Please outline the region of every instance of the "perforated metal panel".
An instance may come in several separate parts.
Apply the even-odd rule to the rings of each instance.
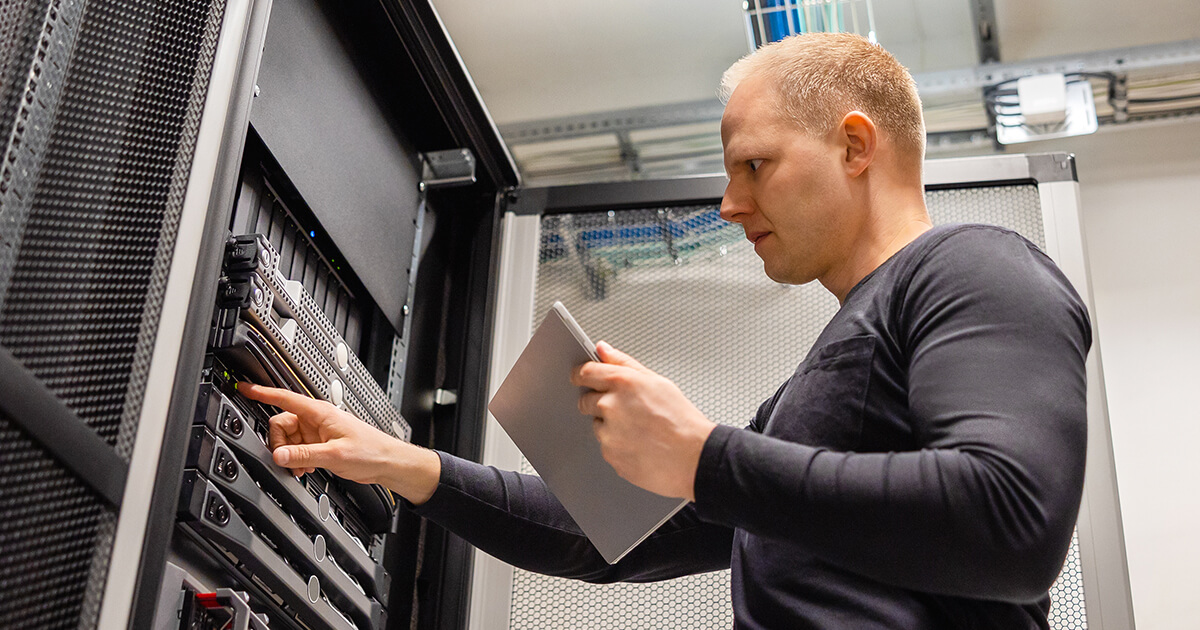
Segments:
[[[0,4],[0,129],[7,130],[11,128],[13,118],[16,112],[16,105],[21,95],[20,85],[16,78],[29,67],[29,61],[33,54],[40,29],[32,27],[39,14],[43,13],[50,0],[35,0],[31,1],[7,1]]]
[[[206,82],[219,20],[210,20],[213,2],[194,0],[173,2],[139,1],[88,2],[56,102],[43,103],[37,96],[27,107],[48,109],[54,121],[48,129],[26,128],[12,142],[45,146],[43,155],[27,155],[9,147],[31,180],[5,198],[4,213],[24,214],[24,222],[4,221],[4,243],[20,245],[0,276],[8,278],[7,292],[0,284],[0,341],[126,459],[129,455],[161,302],[204,91],[194,89],[197,81]]]
[[[817,283],[796,287],[779,285],[769,280],[740,227],[720,221],[717,207],[685,207],[547,216],[543,218],[533,326],[555,300],[562,300],[593,339],[608,341],[676,381],[682,390],[711,420],[735,426],[746,426],[756,409],[794,369],[838,307],[837,300]],[[733,624],[728,571],[653,584],[591,585],[515,570],[509,627],[516,629],[727,628]],[[927,193],[927,203],[934,223],[979,222],[1008,226],[1044,248],[1042,214],[1036,185],[938,190]],[[1085,629],[1077,542],[1054,589],[1054,629]],[[523,460],[521,472],[534,473]]]
[[[1038,189],[1035,185],[969,188],[958,188],[930,191],[926,193],[926,204],[934,224],[959,223],[984,223],[998,225],[1014,230],[1044,250],[1046,246],[1041,205]]]
[[[67,472],[47,453],[7,418],[0,416],[0,515],[0,616],[0,628],[74,628],[80,619],[99,527],[102,520],[112,521],[114,516],[84,484]]]
[[[0,343],[126,462],[131,454],[180,215],[224,4],[222,0],[39,0],[0,3],[0,212]],[[116,512],[11,421],[25,418],[0,419],[0,627],[43,628],[92,627],[96,624],[115,531]]]
[[[1049,624],[1052,629],[1075,630],[1084,630],[1088,627],[1084,597],[1083,575],[1080,555],[1078,531],[1074,533],[1065,561],[1058,578],[1050,590],[1051,606]]]

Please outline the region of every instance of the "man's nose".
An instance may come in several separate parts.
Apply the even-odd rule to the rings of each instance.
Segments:
[[[750,206],[749,201],[744,193],[731,181],[727,186],[720,207],[720,217],[726,221],[736,223],[740,223],[741,216],[748,213]]]

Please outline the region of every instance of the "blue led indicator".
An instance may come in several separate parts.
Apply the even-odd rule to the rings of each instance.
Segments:
[[[315,238],[315,230],[311,231],[310,230],[309,236]]]

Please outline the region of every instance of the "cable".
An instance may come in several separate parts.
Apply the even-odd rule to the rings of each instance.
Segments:
[[[1200,93],[1195,94],[1182,95],[1165,97],[1129,99],[1126,101],[1130,104],[1144,104],[1165,103],[1190,100],[1200,99]]]

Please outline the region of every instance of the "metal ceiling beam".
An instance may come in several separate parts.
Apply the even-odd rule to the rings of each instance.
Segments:
[[[916,74],[914,78],[923,97],[962,92],[968,93],[1005,81],[1035,74],[1053,73],[1108,72],[1125,73],[1156,68],[1200,64],[1200,38],[1172,43],[1117,49],[999,64],[995,63],[962,69]],[[500,125],[501,134],[510,146],[608,133],[617,133],[687,124],[720,121],[724,106],[715,99],[637,108]]]
[[[970,6],[974,27],[974,37],[979,58],[981,64],[999,63],[1000,59],[1000,53],[998,40],[995,9],[993,0],[970,0]]]
[[[725,107],[714,97],[706,100],[635,108],[507,124],[499,126],[501,134],[510,145],[579,137],[607,133],[615,133],[701,122],[719,121]]]
[[[1051,57],[913,75],[922,97],[938,94],[977,89],[1025,76],[1058,72],[1063,73],[1111,72],[1118,73],[1185,65],[1200,64],[1200,38],[1171,43],[1106,50],[1080,54]]]

